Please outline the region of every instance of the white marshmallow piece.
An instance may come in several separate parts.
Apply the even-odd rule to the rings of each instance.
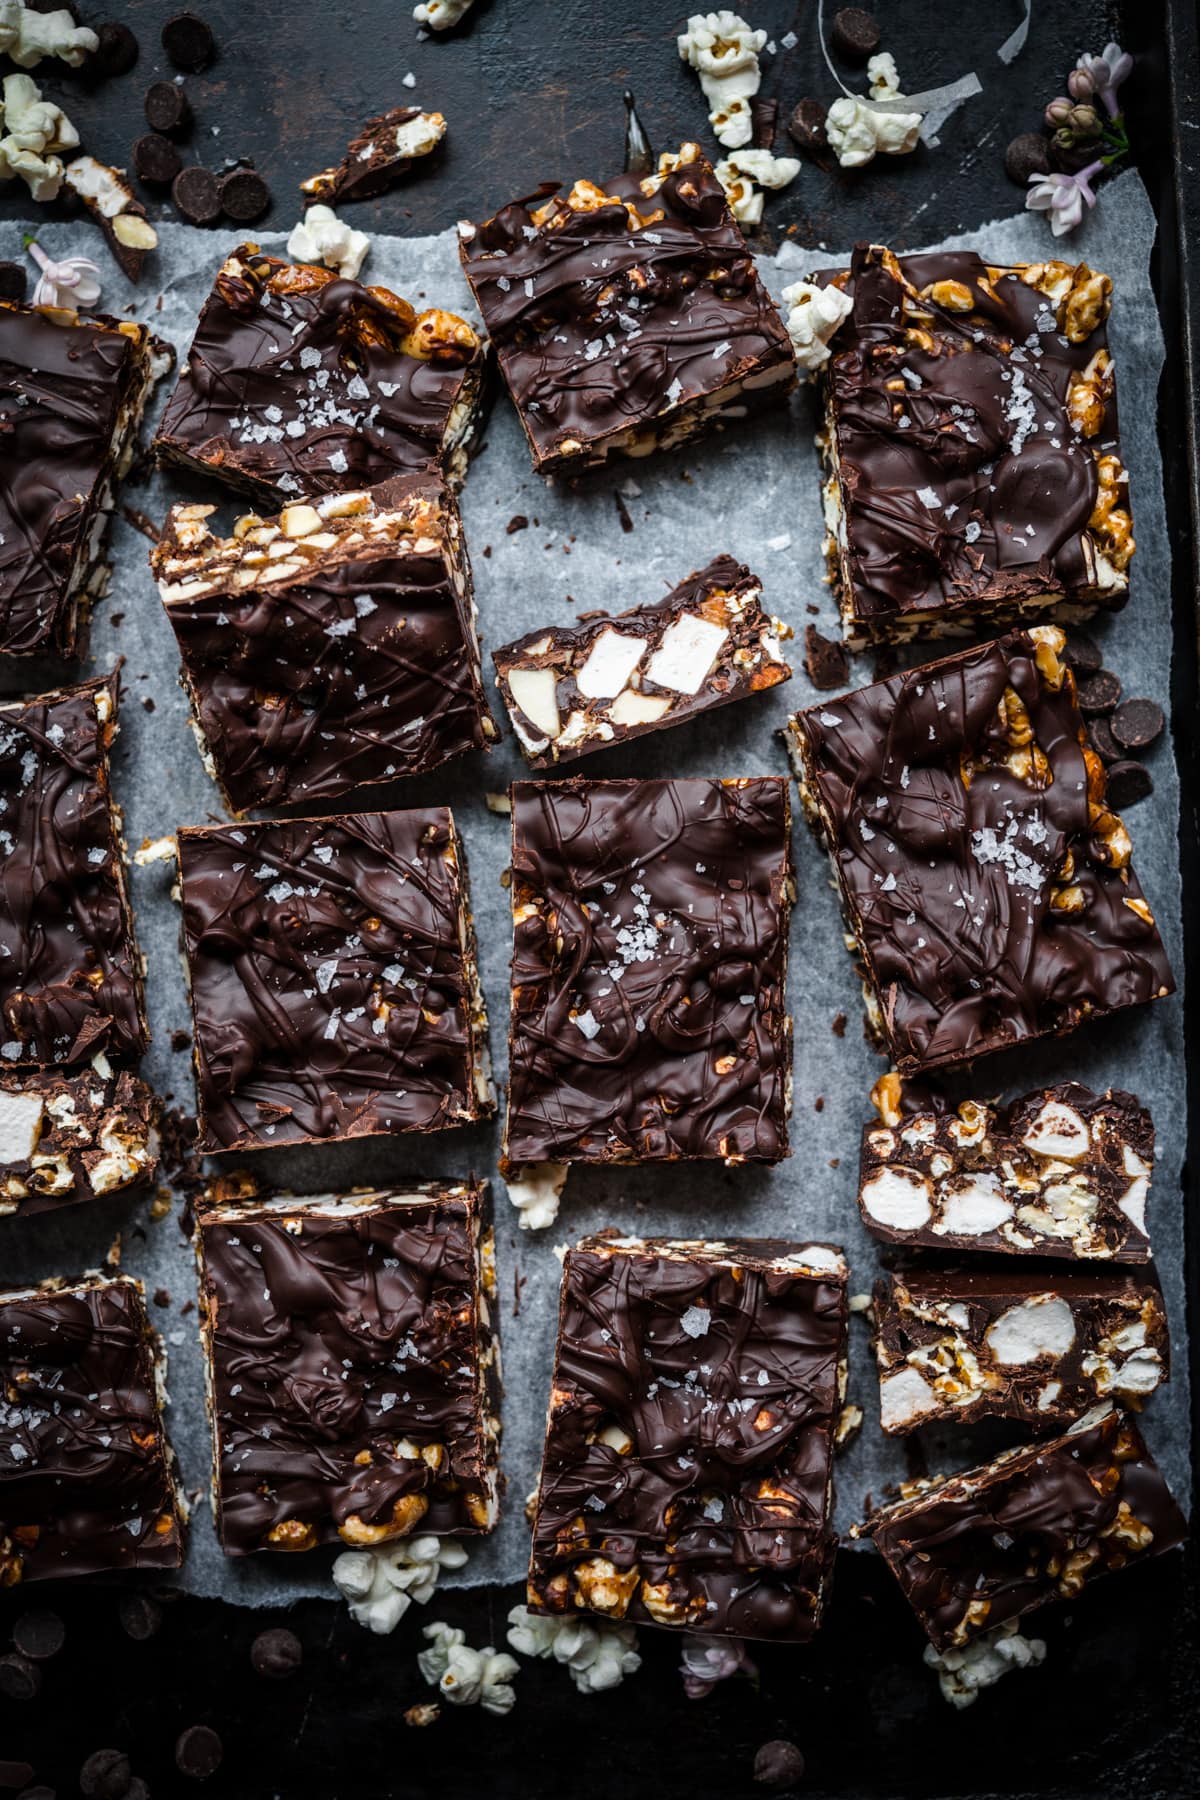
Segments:
[[[1061,1358],[1074,1345],[1076,1334],[1074,1317],[1067,1302],[1056,1296],[1047,1294],[1035,1296],[1009,1308],[997,1317],[985,1334],[986,1342],[994,1360],[1005,1366],[1020,1366],[1046,1357]]]

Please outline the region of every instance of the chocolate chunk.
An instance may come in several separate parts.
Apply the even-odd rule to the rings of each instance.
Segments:
[[[187,222],[197,225],[213,224],[219,217],[221,212],[220,186],[216,176],[209,170],[200,166],[191,166],[182,170],[172,183],[172,201]]]
[[[515,514],[510,519],[506,527],[506,534],[511,535],[529,527],[529,518],[522,514]]]
[[[186,72],[196,72],[207,66],[214,59],[216,46],[212,31],[204,21],[192,13],[184,12],[170,19],[163,27],[161,37],[163,48],[173,65]]]
[[[223,1746],[219,1735],[209,1727],[198,1725],[185,1729],[175,1744],[175,1762],[181,1773],[193,1780],[204,1780],[211,1776],[220,1765],[223,1755]]]
[[[432,155],[445,136],[446,122],[441,113],[423,113],[418,107],[398,107],[370,119],[349,145],[341,162],[316,174],[299,184],[307,205],[317,201],[332,206],[341,202],[371,198],[386,192],[417,160]]]
[[[0,300],[18,302],[24,301],[27,285],[27,272],[23,265],[14,261],[0,261]]]
[[[14,1701],[29,1701],[35,1698],[40,1691],[42,1680],[41,1672],[34,1662],[19,1654],[0,1656],[0,1694]]]
[[[184,134],[192,125],[192,113],[188,97],[182,86],[175,82],[159,81],[149,86],[144,99],[144,112],[147,122],[154,131],[170,135]]]
[[[128,1756],[122,1751],[110,1748],[97,1751],[87,1758],[80,1771],[79,1780],[80,1792],[89,1800],[126,1800],[131,1780],[131,1769]]]
[[[1101,716],[1089,719],[1087,727],[1089,740],[1096,751],[1106,763],[1113,763],[1122,759],[1123,753],[1114,738],[1108,718]]]
[[[753,1771],[755,1781],[770,1788],[785,1788],[801,1781],[805,1771],[805,1759],[795,1744],[787,1740],[772,1740],[762,1745],[755,1755]]]
[[[241,167],[225,175],[220,182],[221,207],[226,216],[239,224],[251,222],[261,217],[271,205],[272,197],[266,182],[255,170]]]
[[[135,141],[132,150],[132,160],[134,171],[139,180],[149,185],[169,186],[181,171],[182,163],[178,149],[168,138],[155,132],[141,137]]]
[[[805,626],[805,668],[811,682],[820,690],[842,690],[849,681],[849,661],[845,646],[841,641],[827,639],[811,623]]]
[[[1004,161],[1005,172],[1009,179],[1022,188],[1026,187],[1030,177],[1047,173],[1050,168],[1050,147],[1045,135],[1035,132],[1027,132],[1019,135],[1010,142],[1005,152]]]
[[[96,49],[85,58],[84,69],[88,75],[103,78],[116,78],[129,72],[137,62],[139,53],[139,42],[132,30],[123,22],[109,21],[94,28],[99,41]]]
[[[1102,653],[1096,641],[1084,631],[1076,627],[1067,628],[1063,659],[1078,677],[1098,672],[1102,666]]]
[[[13,1643],[18,1652],[33,1661],[47,1660],[59,1653],[65,1641],[65,1627],[60,1616],[49,1609],[37,1608],[22,1614],[13,1627]]]
[[[875,17],[862,8],[852,7],[839,10],[834,16],[831,29],[831,46],[838,54],[850,61],[864,63],[879,50],[880,29]]]
[[[156,1635],[162,1624],[162,1608],[150,1594],[135,1592],[122,1597],[118,1611],[121,1627],[132,1640],[140,1642],[149,1640]]]
[[[773,148],[777,136],[779,101],[774,98],[767,99],[760,96],[754,96],[750,103],[754,146],[768,150]]]
[[[812,98],[801,99],[794,109],[789,119],[787,128],[789,134],[798,147],[810,153],[825,150],[828,142],[825,131],[825,121],[828,109],[822,102]]]
[[[1133,698],[1122,703],[1112,712],[1109,722],[1113,738],[1125,750],[1132,751],[1147,748],[1155,742],[1164,730],[1165,722],[1163,710],[1155,701],[1147,698]]]
[[[1111,806],[1119,811],[1135,804],[1153,793],[1153,781],[1150,773],[1143,764],[1130,760],[1120,760],[1109,766],[1107,798]]]
[[[1118,677],[1110,671],[1102,669],[1077,682],[1077,698],[1080,711],[1087,717],[1112,713],[1122,698],[1122,685]]]
[[[256,1673],[271,1679],[284,1679],[295,1673],[303,1662],[303,1649],[300,1639],[290,1630],[276,1628],[264,1632],[255,1638],[251,1647],[251,1664]]]

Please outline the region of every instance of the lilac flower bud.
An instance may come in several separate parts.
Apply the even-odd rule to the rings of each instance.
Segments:
[[[1078,66],[1068,77],[1067,86],[1069,95],[1077,101],[1088,101],[1095,95],[1096,91],[1090,71]]]
[[[1047,129],[1053,131],[1067,124],[1072,110],[1072,104],[1070,100],[1064,97],[1058,97],[1046,106],[1044,118]]]

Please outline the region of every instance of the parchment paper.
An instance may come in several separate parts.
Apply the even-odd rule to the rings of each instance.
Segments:
[[[750,422],[679,453],[624,466],[574,492],[533,477],[515,414],[501,395],[462,496],[486,650],[544,623],[654,600],[722,550],[741,558],[762,576],[767,606],[796,628],[794,681],[706,718],[574,765],[571,772],[601,775],[741,775],[784,771],[777,731],[788,713],[814,697],[799,664],[805,622],[836,636],[835,610],[823,580],[813,397],[805,391],[778,417]],[[508,1490],[498,1533],[472,1549],[462,1582],[511,1581],[523,1575],[529,1538],[522,1504],[536,1477],[551,1366],[560,1268],[553,1247],[610,1224],[631,1232],[771,1234],[839,1242],[851,1259],[851,1292],[868,1291],[881,1263],[854,1205],[858,1142],[870,1085],[885,1065],[861,1039],[861,1007],[823,857],[797,821],[799,897],[791,932],[796,1077],[791,1159],[774,1170],[687,1166],[571,1172],[558,1225],[541,1234],[520,1233],[502,1184],[495,1184],[506,1397],[503,1448]],[[1138,548],[1128,609],[1094,628],[1128,693],[1168,698],[1171,649],[1168,553],[1154,418],[1163,347],[1147,274],[1155,221],[1141,181],[1130,173],[1104,188],[1101,205],[1075,237],[1055,247],[1043,219],[1022,213],[954,240],[1000,262],[1082,256],[1116,280],[1111,330]],[[1008,1095],[1063,1077],[1135,1089],[1153,1109],[1160,1148],[1149,1218],[1173,1330],[1176,1373],[1146,1409],[1146,1435],[1182,1499],[1189,1456],[1181,1188],[1185,1109],[1179,996],[1060,1041],[978,1065],[975,1091]],[[126,692],[114,771],[130,844],[223,814],[187,726],[174,640],[147,568],[148,541],[118,516],[112,594],[97,610],[92,661],[102,670],[124,655]],[[151,1309],[169,1345],[170,1430],[189,1490],[207,1490],[209,1452],[195,1311],[180,1313],[196,1289],[190,1250],[175,1216],[151,1224],[146,1203],[110,1201],[0,1228],[6,1284],[95,1267],[120,1228],[124,1268],[171,1295],[170,1307]],[[484,795],[527,773],[507,728],[500,747],[357,801],[364,809],[449,801],[465,835],[498,1078],[504,1079],[510,925],[501,875],[509,859],[509,820],[488,810]],[[259,1155],[262,1177],[302,1192],[474,1171],[494,1177],[498,1128]],[[184,351],[213,274],[236,236],[166,225],[156,273],[132,291],[84,227],[47,226],[40,239],[52,255],[85,252],[105,267],[104,306],[137,313]],[[188,1051],[172,1052],[171,1031],[189,1026],[168,868],[133,870],[138,935],[149,960],[148,999],[154,1042],[143,1072],[189,1111],[194,1106]],[[201,1499],[181,1580],[188,1589],[257,1605],[332,1590],[327,1554],[225,1561]],[[1177,776],[1167,742],[1151,753],[1156,792],[1129,815],[1137,866],[1181,979]],[[851,1396],[867,1414],[861,1437],[839,1458],[837,1521],[842,1530],[862,1514],[865,1496],[921,1467],[901,1441],[883,1439],[865,1324],[853,1320]],[[365,275],[421,302],[471,311],[451,232],[436,238],[375,238]],[[226,525],[238,511],[215,486],[161,475],[125,487],[123,501],[160,523],[172,498],[211,498]],[[988,1454],[1002,1432],[963,1428],[920,1440],[930,1469],[964,1467]],[[814,266],[845,260],[789,244],[762,271],[773,292]],[[854,683],[871,679],[870,658],[858,659]],[[839,1011],[849,1018],[844,1039],[830,1031]],[[21,255],[12,226],[2,255]],[[633,530],[623,529],[615,492],[619,490]],[[523,513],[530,525],[509,535],[508,521]]]

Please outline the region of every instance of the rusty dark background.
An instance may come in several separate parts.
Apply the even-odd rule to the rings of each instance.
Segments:
[[[0,1695],[0,1795],[38,1782],[64,1799],[78,1794],[83,1759],[105,1745],[123,1749],[154,1799],[202,1791],[230,1800],[629,1800],[752,1796],[754,1750],[770,1737],[793,1739],[808,1763],[795,1795],[892,1800],[902,1796],[1170,1797],[1200,1791],[1200,1666],[1196,1558],[1192,1550],[1110,1582],[1035,1621],[1050,1648],[1040,1674],[1011,1676],[962,1714],[948,1708],[921,1662],[922,1635],[874,1555],[842,1555],[829,1620],[814,1647],[761,1653],[759,1682],[731,1681],[700,1703],[684,1700],[671,1633],[641,1632],[642,1670],[612,1695],[578,1697],[563,1669],[523,1660],[515,1712],[505,1721],[450,1707],[430,1730],[408,1729],[402,1710],[431,1695],[414,1666],[421,1625],[433,1615],[464,1627],[470,1644],[501,1643],[517,1589],[446,1592],[383,1639],[352,1625],[342,1604],[309,1601],[274,1616],[183,1597],[166,1606],[157,1636],[132,1642],[117,1618],[122,1586],[63,1583],[0,1596],[0,1652],[28,1606],[52,1606],[66,1624],[66,1647],[43,1665],[40,1696],[24,1703]],[[441,154],[386,197],[345,210],[356,227],[425,233],[485,212],[550,178],[603,177],[620,166],[627,85],[656,149],[708,134],[698,86],[673,49],[686,12],[653,0],[481,0],[454,33],[420,42],[405,0],[206,0],[195,5],[218,34],[219,61],[187,84],[197,118],[187,161],[252,158],[276,195],[263,229],[294,223],[299,179],[337,159],[351,131],[372,112],[413,99],[447,114],[451,135]],[[1161,219],[1155,278],[1169,349],[1159,409],[1175,567],[1176,660],[1172,723],[1184,777],[1183,861],[1188,918],[1198,916],[1195,380],[1200,340],[1200,68],[1194,0],[1035,0],[1027,49],[1008,70],[993,54],[1020,18],[1021,0],[877,0],[876,10],[907,85],[927,87],[976,68],[986,90],[947,122],[939,148],[856,172],[806,170],[791,192],[767,201],[771,232],[793,228],[801,243],[866,236],[902,247],[960,230],[1021,204],[1001,165],[1009,138],[1033,127],[1078,55],[1116,37],[1142,59],[1127,98],[1139,162]],[[131,74],[93,88],[47,64],[35,76],[67,109],[92,153],[121,164],[141,130],[145,86],[169,73],[158,42],[170,0],[117,0],[110,11],[84,0],[85,22],[119,17],[138,33],[141,59]],[[763,92],[787,113],[802,96],[833,97],[818,47],[816,1],[747,0],[750,22],[798,42],[765,61]],[[250,1646],[259,1630],[284,1622],[303,1639],[305,1663],[289,1681],[267,1681],[251,1671]],[[202,1788],[175,1768],[176,1736],[194,1723],[214,1727],[225,1745],[222,1766]],[[36,212],[15,183],[0,191],[0,245]],[[1195,1127],[1186,1185],[1192,1297],[1196,1296]],[[1193,997],[1200,992],[1200,935],[1193,930],[1187,973]]]

